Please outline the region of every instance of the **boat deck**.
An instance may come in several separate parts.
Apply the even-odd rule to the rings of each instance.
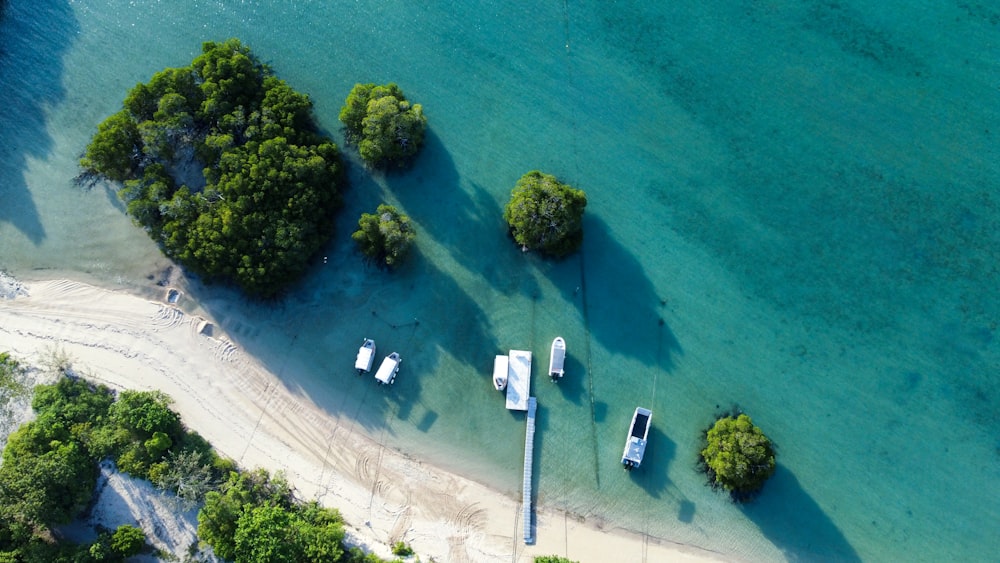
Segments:
[[[509,354],[509,367],[506,394],[506,408],[510,410],[528,411],[531,364],[531,351],[511,350]]]

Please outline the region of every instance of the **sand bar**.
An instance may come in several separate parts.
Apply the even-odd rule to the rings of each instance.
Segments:
[[[231,343],[219,328],[207,332],[198,328],[214,320],[187,315],[172,305],[62,279],[16,285],[19,290],[0,296],[0,348],[30,363],[43,363],[56,349],[69,356],[76,371],[117,389],[159,389],[170,395],[187,425],[207,438],[221,453],[236,460],[241,466],[283,470],[304,498],[317,498],[325,505],[338,508],[348,522],[350,538],[384,557],[390,557],[388,545],[399,540],[409,543],[425,561],[531,561],[535,555],[557,554],[579,561],[725,561],[725,556],[625,530],[599,528],[562,511],[536,507],[536,543],[526,547],[520,537],[521,501],[383,447],[349,423],[334,418],[302,396],[290,392],[281,381]]]

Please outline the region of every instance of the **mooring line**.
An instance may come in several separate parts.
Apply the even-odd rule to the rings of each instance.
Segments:
[[[660,321],[657,342],[657,346],[656,361],[654,369],[654,375],[652,385],[652,390],[649,408],[653,408],[656,394],[658,380],[662,358],[662,353],[663,345],[662,341],[664,324]]]
[[[596,408],[594,394],[594,375],[592,359],[591,340],[592,336],[590,326],[587,299],[584,253],[579,253],[580,259],[581,283],[580,287],[581,309],[586,333],[585,350],[587,365],[587,376],[591,415],[591,425],[593,452],[594,473],[597,486],[600,487],[599,462],[596,426]]]

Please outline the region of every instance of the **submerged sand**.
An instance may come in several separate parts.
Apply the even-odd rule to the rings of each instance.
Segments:
[[[557,554],[579,561],[689,561],[722,560],[724,556],[627,530],[602,528],[565,512],[536,507],[536,544],[523,545],[520,500],[384,447],[349,419],[334,417],[294,390],[233,344],[212,320],[187,314],[166,300],[155,301],[62,279],[22,284],[7,280],[8,291],[0,298],[0,340],[3,348],[26,362],[43,364],[55,354],[65,354],[76,372],[117,389],[160,389],[171,396],[185,423],[242,466],[284,471],[301,496],[340,510],[348,523],[350,540],[389,558],[391,543],[404,540],[424,559],[443,561],[531,561],[535,555]]]

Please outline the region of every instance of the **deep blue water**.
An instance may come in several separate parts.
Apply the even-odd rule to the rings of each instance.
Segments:
[[[997,338],[1000,249],[1000,7],[975,2],[549,2],[298,2],[10,0],[0,25],[0,267],[25,279],[66,276],[147,292],[168,263],[104,190],[73,188],[77,160],[98,122],[118,108],[127,89],[163,67],[188,64],[203,41],[239,37],[294,87],[311,95],[320,124],[340,143],[337,112],[353,83],[396,81],[431,120],[428,142],[411,171],[372,175],[352,160],[352,185],[326,256],[293,294],[279,304],[248,304],[222,289],[191,284],[190,292],[240,346],[276,367],[291,357],[309,369],[285,380],[302,394],[408,452],[515,494],[519,491],[524,417],[506,412],[488,381],[493,355],[512,348],[533,350],[539,412],[535,453],[540,505],[751,560],[996,561],[1000,464],[1000,348]],[[521,253],[505,236],[501,211],[519,175],[540,168],[588,192],[583,251],[558,263]],[[748,412],[779,446],[779,471],[756,502],[741,509],[706,487],[695,469],[701,429],[734,404]],[[386,200],[402,208],[419,226],[417,254],[392,275],[364,268],[348,237],[357,216]],[[404,354],[404,370],[388,395],[353,376],[348,363],[363,335]],[[617,465],[629,418],[637,404],[654,410],[650,449],[641,471],[625,475]],[[569,349],[566,378],[557,387],[543,380],[549,342],[564,335]],[[348,358],[345,369],[331,367],[331,358]]]

